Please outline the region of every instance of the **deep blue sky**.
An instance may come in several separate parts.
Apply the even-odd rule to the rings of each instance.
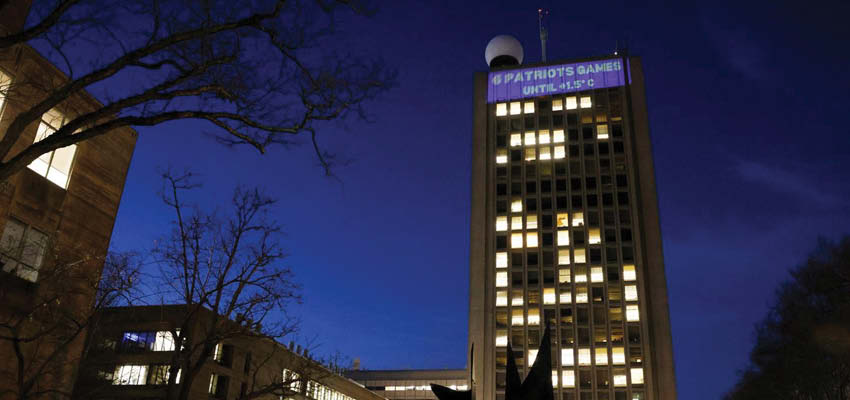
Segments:
[[[755,322],[765,314],[775,286],[807,255],[819,236],[834,238],[849,231],[850,210],[848,206],[850,101],[848,4],[719,2],[640,5],[630,3],[542,1],[551,8],[549,60],[611,53],[616,40],[628,39],[632,52],[644,58],[669,289],[679,398],[716,399],[734,383],[736,371],[745,366]],[[223,204],[236,184],[262,185],[281,200],[275,216],[284,225],[290,264],[303,288],[304,303],[292,311],[303,318],[301,340],[315,338],[322,352],[341,351],[370,369],[463,367],[466,360],[472,84],[472,72],[486,69],[482,52],[490,37],[504,33],[516,35],[525,47],[527,63],[539,61],[535,6],[513,1],[420,1],[387,1],[371,19],[345,19],[341,28],[346,35],[336,46],[382,58],[398,69],[400,85],[370,106],[373,122],[328,126],[321,133],[321,143],[353,162],[335,170],[341,181],[324,178],[309,147],[275,148],[263,157],[247,148],[226,150],[200,135],[208,126],[190,121],[141,130],[113,237],[115,248],[148,249],[165,230],[170,216],[157,200],[157,167],[191,168],[205,176],[202,204]]]

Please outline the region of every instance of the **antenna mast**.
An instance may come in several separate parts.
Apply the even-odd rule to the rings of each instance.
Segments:
[[[542,61],[545,62],[547,61],[546,52],[546,42],[548,38],[548,31],[544,25],[543,21],[545,16],[548,15],[549,11],[540,7],[538,10],[538,24],[541,44],[542,56]]]

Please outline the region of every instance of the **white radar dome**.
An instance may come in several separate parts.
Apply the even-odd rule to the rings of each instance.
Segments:
[[[499,35],[490,40],[485,50],[485,58],[487,63],[491,68],[496,67],[510,65],[517,65],[522,63],[523,57],[523,49],[521,44],[515,37],[508,35]]]

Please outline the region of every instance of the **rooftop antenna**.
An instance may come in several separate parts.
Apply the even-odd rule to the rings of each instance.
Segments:
[[[544,20],[545,16],[549,14],[549,11],[540,7],[538,10],[538,24],[541,44],[542,56],[542,61],[545,62],[547,61],[546,52],[546,42],[548,38],[548,31],[544,25]]]

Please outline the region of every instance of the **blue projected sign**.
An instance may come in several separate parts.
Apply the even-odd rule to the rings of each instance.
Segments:
[[[502,71],[490,72],[488,79],[488,103],[539,96],[573,92],[585,90],[621,86],[625,84],[624,71],[621,58],[604,60],[535,67]]]

